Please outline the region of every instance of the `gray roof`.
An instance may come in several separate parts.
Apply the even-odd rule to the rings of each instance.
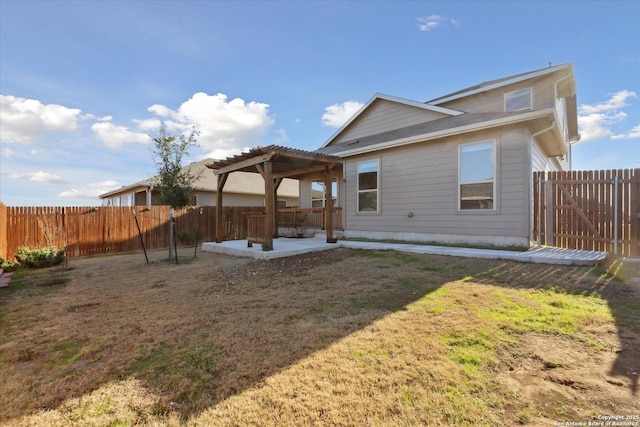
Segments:
[[[355,149],[359,149],[405,138],[428,134],[451,129],[467,126],[514,116],[522,115],[522,112],[500,112],[496,113],[467,113],[460,115],[430,121],[398,129],[388,131],[321,148],[315,151],[324,154],[335,154],[349,150]]]
[[[544,75],[572,67],[570,64],[561,64],[558,65],[509,76],[484,82],[473,86],[468,87],[458,91],[441,96],[437,98],[426,101],[426,104],[438,105],[445,100],[466,96],[466,95],[492,87],[505,85],[540,75]]]

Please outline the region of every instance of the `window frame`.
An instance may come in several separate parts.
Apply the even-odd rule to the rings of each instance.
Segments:
[[[327,197],[326,187],[324,181],[319,179],[315,179],[311,181],[311,207],[326,207],[326,195]],[[338,198],[339,187],[337,178],[333,178],[331,181],[332,189],[332,206],[334,207],[339,206],[339,196]],[[315,198],[313,192],[314,194],[314,183],[320,184],[322,188],[322,194],[321,198]],[[313,202],[322,202],[322,206],[315,206]]]
[[[497,187],[498,160],[497,153],[497,141],[494,139],[487,139],[458,145],[458,160],[457,183],[457,211],[462,213],[466,212],[481,213],[492,213],[497,212],[498,208]],[[480,180],[462,181],[462,160],[463,148],[475,145],[485,144],[490,143],[492,148],[492,178],[489,180]],[[462,191],[462,185],[471,184],[477,184],[487,183],[492,182],[492,208],[463,208],[461,199]]]
[[[375,158],[373,159],[369,159],[358,161],[356,165],[356,213],[360,215],[364,215],[379,214],[381,205],[380,189],[381,175],[381,163],[380,158]],[[360,165],[367,163],[373,163],[374,161],[376,164],[376,188],[372,189],[360,190]],[[376,211],[362,211],[360,207],[360,193],[371,193],[376,192]]]
[[[505,93],[503,101],[504,107],[504,111],[506,112],[529,111],[533,110],[533,88],[531,87],[520,89]],[[529,104],[527,107],[516,109],[510,109],[512,110],[507,109],[507,105],[509,98],[519,93],[523,93],[527,91],[529,98]]]

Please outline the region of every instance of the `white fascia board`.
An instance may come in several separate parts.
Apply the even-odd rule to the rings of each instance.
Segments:
[[[479,131],[499,126],[502,126],[552,115],[555,119],[555,110],[552,108],[540,110],[531,111],[518,115],[467,125],[429,133],[393,140],[365,147],[351,149],[335,153],[331,155],[342,157],[348,157],[365,153],[407,145],[415,143],[457,135],[473,131]]]
[[[523,81],[553,73],[571,67],[570,63],[555,66],[519,76],[514,78],[503,81],[486,86],[484,86],[468,91],[437,100],[434,102],[430,102],[429,105],[436,105],[472,95],[495,89]]]
[[[320,148],[323,148],[327,146],[362,113],[374,102],[377,100],[386,100],[388,101],[415,107],[452,116],[460,115],[465,113],[460,111],[428,104],[403,98],[388,95],[380,93],[376,93],[373,97],[368,100],[359,110],[350,117],[350,119],[341,126]]]

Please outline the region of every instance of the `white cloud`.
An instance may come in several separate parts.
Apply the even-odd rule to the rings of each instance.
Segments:
[[[120,185],[117,181],[111,180],[107,180],[107,181],[95,183],[91,183],[84,187],[76,188],[66,191],[59,193],[57,197],[72,198],[82,198],[97,199],[99,195],[116,189],[120,187]]]
[[[345,102],[331,105],[325,108],[325,112],[322,117],[322,121],[324,125],[337,128],[341,126],[351,118],[364,104],[357,101],[347,101]]]
[[[27,144],[47,132],[61,131],[66,132],[72,132],[76,130],[81,110],[69,108],[55,104],[43,104],[37,100],[11,96],[0,95],[0,115],[3,119],[0,123],[0,137],[2,141]]]
[[[57,175],[47,172],[41,171],[23,174],[17,173],[12,173],[7,175],[8,178],[13,179],[23,179],[27,178],[31,181],[58,185],[67,184],[68,182],[61,177]]]
[[[11,158],[12,156],[15,152],[12,150],[8,148],[3,148],[0,153],[2,157],[6,158],[7,159]]]
[[[428,32],[438,27],[449,24],[457,28],[461,26],[461,22],[456,19],[452,18],[448,18],[441,15],[434,14],[426,17],[421,17],[417,18],[419,30],[423,32]]]
[[[67,184],[68,182],[64,180],[59,176],[48,172],[39,171],[34,173],[28,174],[31,176],[30,181],[32,181],[53,184]]]
[[[588,104],[581,105],[578,109],[578,123],[580,130],[581,138],[581,142],[603,138],[609,138],[614,140],[623,139],[640,138],[639,125],[627,132],[617,133],[612,129],[616,124],[623,123],[627,118],[627,114],[620,110],[629,106],[627,100],[631,98],[638,98],[634,91],[622,90],[611,95],[609,99],[604,102],[590,105]]]
[[[151,142],[151,138],[145,133],[134,132],[124,127],[115,125],[108,121],[101,121],[103,122],[94,123],[91,128],[98,138],[107,146],[111,148],[120,148],[125,143],[134,143],[147,144]]]
[[[229,101],[227,95],[219,93],[213,96],[199,91],[193,95],[190,99],[181,104],[177,110],[173,110],[165,106],[156,104],[147,109],[159,117],[136,122],[142,130],[158,132],[161,119],[169,132],[186,132],[194,126],[201,132],[197,139],[200,146],[209,151],[208,156],[215,158],[224,158],[237,153],[247,147],[255,146],[274,124],[273,118],[268,113],[269,104],[254,102],[246,102],[238,97]]]

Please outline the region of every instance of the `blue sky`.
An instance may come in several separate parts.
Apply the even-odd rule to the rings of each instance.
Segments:
[[[356,109],[378,92],[422,102],[488,80],[546,67],[551,60],[554,64],[573,63],[576,78],[582,141],[573,147],[573,169],[639,168],[640,156],[640,1],[579,2],[575,1],[348,2],[98,1],[0,1],[0,200],[7,205],[100,205],[96,195],[155,175],[150,134],[155,136],[162,120],[175,133],[197,125],[201,129],[200,144],[189,160],[232,155],[249,146],[276,144],[307,150],[318,149]]]

